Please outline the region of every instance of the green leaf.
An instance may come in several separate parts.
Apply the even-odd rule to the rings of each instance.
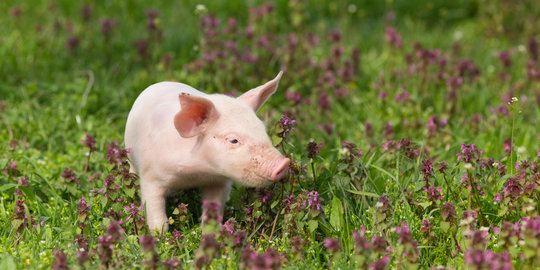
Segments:
[[[276,200],[271,204],[271,209],[273,209],[277,206],[280,201]]]
[[[316,220],[310,220],[308,223],[308,228],[310,232],[314,232],[318,227],[318,221]]]
[[[339,231],[342,229],[343,225],[343,209],[342,202],[336,197],[335,196],[332,200],[331,207],[330,219],[330,223],[335,230]]]
[[[125,189],[124,191],[126,195],[130,198],[134,198],[135,196],[134,197],[136,189],[134,188],[128,188],[130,189]]]
[[[347,189],[345,189],[349,192],[354,194],[363,195],[365,196],[378,198],[381,196],[379,195],[374,193],[361,191]]]
[[[17,186],[17,184],[11,183],[7,183],[9,184],[5,184],[1,186],[0,187],[0,192],[2,192],[6,190],[8,190],[12,188]]]
[[[17,269],[16,266],[14,259],[9,254],[5,254],[4,252],[0,258],[0,269],[11,270]]]
[[[423,201],[425,202],[421,202],[417,204],[423,207],[423,209],[425,209],[432,205],[432,202],[430,201]]]
[[[443,232],[446,233],[450,227],[450,223],[448,222],[441,221],[440,223],[440,227]]]
[[[30,201],[35,201],[36,197],[36,196],[32,189],[29,187],[20,186],[19,188],[25,195]]]

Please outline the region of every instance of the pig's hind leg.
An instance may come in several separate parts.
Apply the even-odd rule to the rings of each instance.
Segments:
[[[153,233],[156,229],[160,232],[166,232],[168,229],[168,220],[166,214],[165,205],[165,201],[167,192],[166,188],[159,185],[159,181],[150,176],[141,176],[140,182],[141,184],[141,199],[146,208],[146,213],[147,223],[149,228]]]

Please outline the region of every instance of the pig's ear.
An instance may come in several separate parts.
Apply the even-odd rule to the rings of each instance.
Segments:
[[[242,95],[238,97],[238,99],[253,108],[254,111],[258,111],[259,109],[266,101],[276,90],[281,77],[284,71],[280,71],[278,75],[272,80],[262,85],[252,89]]]
[[[213,103],[209,100],[202,97],[198,97],[182,93],[179,98],[180,98],[181,111],[176,114],[174,121],[175,127],[181,136],[185,138],[194,137],[204,131],[204,128],[207,123],[217,118],[218,115]]]

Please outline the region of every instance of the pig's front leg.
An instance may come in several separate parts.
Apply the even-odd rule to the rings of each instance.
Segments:
[[[219,204],[218,214],[218,218],[222,218],[224,210],[225,204],[228,201],[232,183],[233,182],[229,181],[222,184],[213,185],[204,187],[201,189],[203,202],[214,202]],[[203,207],[202,219],[204,224],[205,217],[207,216],[207,208]]]
[[[156,229],[160,232],[164,232],[168,230],[168,222],[165,210],[165,201],[166,197],[167,189],[159,185],[159,181],[151,177],[141,177],[141,197],[142,201],[146,208],[147,219],[147,223],[151,232],[155,231]]]

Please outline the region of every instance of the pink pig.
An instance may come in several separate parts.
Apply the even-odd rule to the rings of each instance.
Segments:
[[[162,82],[153,85],[144,90],[136,100],[128,116],[125,133],[125,145],[132,150],[128,156],[131,166],[131,171],[139,174],[141,183],[141,199],[146,206],[148,227],[152,230],[167,231],[168,227],[165,209],[165,199],[167,192],[177,189],[201,187],[203,200],[211,201],[220,203],[222,214],[224,204],[229,198],[232,181],[251,187],[263,187],[280,180],[287,172],[290,160],[284,157],[274,148],[262,122],[255,113],[276,90],[282,74],[281,71],[276,78],[243,94],[237,98],[219,94],[205,94],[187,85],[173,82]]]

